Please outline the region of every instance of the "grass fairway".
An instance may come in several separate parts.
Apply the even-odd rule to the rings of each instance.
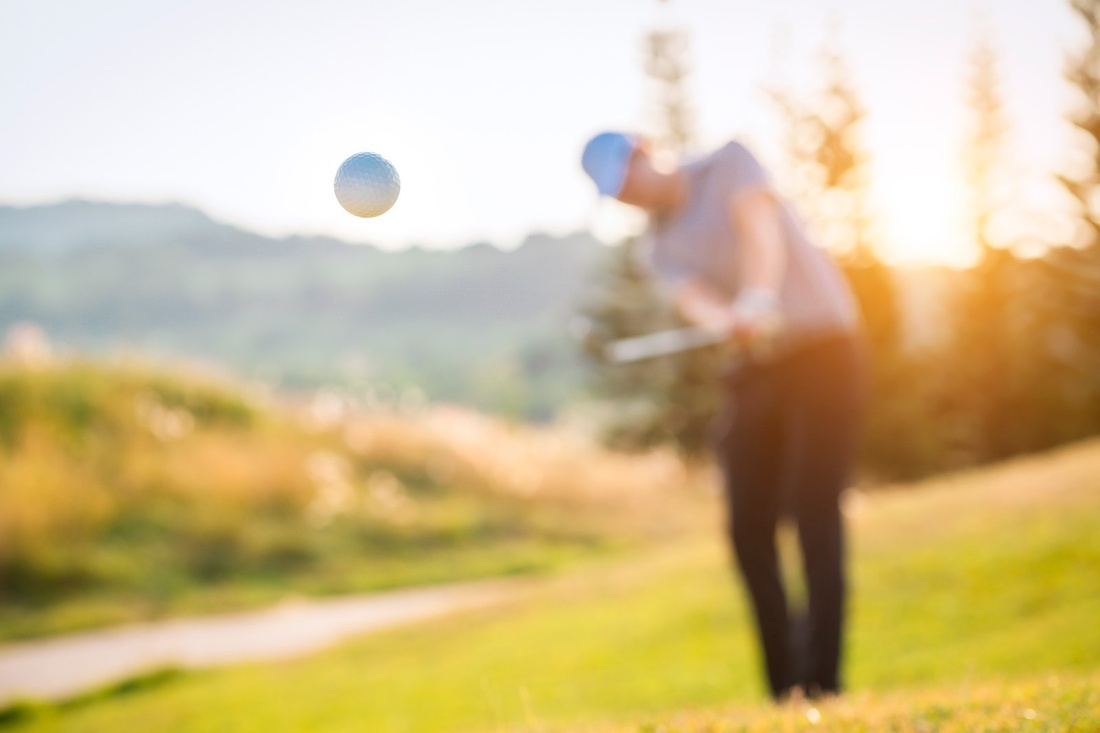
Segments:
[[[775,711],[761,704],[763,689],[743,598],[730,578],[726,554],[716,537],[560,579],[519,605],[463,616],[362,640],[307,659],[176,676],[134,692],[9,717],[9,726],[20,731],[275,731],[682,730],[796,730],[813,726],[804,708]],[[900,491],[872,495],[852,504],[853,602],[847,678],[853,694],[820,709],[825,730],[1097,730],[1100,724],[1096,687],[1100,656],[1100,446],[1096,443]]]
[[[649,723],[588,728],[589,733],[626,733],[630,731],[674,733],[796,733],[802,731],[886,731],[893,733],[944,733],[1066,731],[1089,733],[1100,729],[1100,673],[1049,674],[1034,679],[949,687],[920,688],[885,694],[862,692],[813,705],[804,701],[796,701],[780,707],[733,707],[719,711],[683,712]]]

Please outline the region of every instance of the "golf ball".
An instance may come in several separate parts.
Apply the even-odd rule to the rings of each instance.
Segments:
[[[355,216],[367,218],[379,216],[389,210],[397,200],[400,190],[400,178],[392,164],[380,155],[365,152],[353,155],[343,162],[337,171],[334,184],[335,195],[342,207]]]

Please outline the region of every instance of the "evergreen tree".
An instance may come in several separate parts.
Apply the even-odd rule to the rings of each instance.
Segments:
[[[600,361],[601,348],[607,341],[685,325],[675,314],[642,261],[642,240],[632,237],[612,248],[610,259],[598,276],[599,295],[582,310],[593,328],[589,341],[590,353],[595,356],[593,387],[597,395],[612,402],[615,412],[605,427],[605,437],[612,446],[629,449],[671,443],[688,459],[700,458],[706,453],[708,428],[720,399],[716,377],[721,361],[719,349],[702,349],[635,364],[617,365]],[[690,39],[683,30],[658,27],[644,37],[644,70],[650,82],[654,113],[652,126],[655,144],[665,151],[681,158],[694,144],[694,119],[688,93]]]
[[[651,30],[644,38],[643,45],[644,54],[643,67],[652,89],[653,123],[653,136],[658,146],[681,157],[692,148],[696,140],[693,108],[691,104],[688,82],[690,75],[690,38],[685,30],[674,28],[659,28]]]
[[[1007,125],[998,86],[996,53],[984,37],[974,51],[969,86],[969,102],[973,116],[972,129],[963,154],[970,193],[971,238],[977,249],[977,262],[956,279],[957,288],[948,323],[951,333],[941,364],[946,364],[943,397],[951,428],[952,447],[960,462],[971,463],[1003,458],[1025,448],[1027,441],[1011,417],[1022,410],[1023,373],[1030,354],[1022,353],[1024,292],[1019,289],[1020,265],[1004,242],[993,242],[993,226],[1006,207],[1004,162]]]
[[[916,365],[903,350],[901,315],[896,285],[891,271],[878,254],[869,200],[869,157],[861,143],[862,127],[866,115],[840,53],[833,47],[822,52],[823,90],[800,103],[788,90],[770,89],[770,96],[786,125],[785,141],[795,184],[793,195],[819,241],[837,257],[857,297],[871,351],[871,400],[863,454],[864,464],[879,475],[908,476],[925,471],[935,446],[935,438],[922,428],[927,421],[914,419],[917,412],[924,409]]]
[[[1045,260],[1045,331],[1047,351],[1052,354],[1050,379],[1057,379],[1061,414],[1058,426],[1053,426],[1064,440],[1100,432],[1100,0],[1070,0],[1070,5],[1087,29],[1089,39],[1085,48],[1070,58],[1065,75],[1078,92],[1079,102],[1067,117],[1077,129],[1080,145],[1079,164],[1074,172],[1059,178],[1077,205],[1077,237],[1067,246],[1054,247]]]
[[[892,273],[881,259],[875,246],[869,200],[870,188],[869,157],[861,143],[866,114],[851,81],[845,62],[839,52],[834,49],[824,52],[824,66],[827,76],[826,87],[814,119],[819,131],[820,143],[811,150],[810,159],[820,173],[821,197],[817,213],[825,246],[838,254],[858,300],[876,361],[884,369],[896,359],[901,333],[901,320]]]
[[[599,294],[582,309],[591,331],[585,342],[594,363],[592,386],[595,394],[610,403],[611,413],[605,422],[603,431],[605,442],[612,447],[627,450],[672,444],[688,459],[701,458],[707,447],[707,430],[714,406],[714,379],[720,359],[717,349],[705,349],[693,353],[618,365],[603,361],[602,352],[609,341],[681,326],[682,322],[656,293],[653,277],[638,255],[639,239],[631,238],[615,246],[597,276]]]

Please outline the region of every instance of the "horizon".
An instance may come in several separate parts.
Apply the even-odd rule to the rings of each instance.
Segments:
[[[22,205],[0,201],[0,210],[4,209],[21,211],[52,208],[75,204],[123,208],[135,207],[156,208],[178,208],[197,213],[216,225],[225,226],[244,233],[260,236],[271,241],[287,242],[296,240],[329,239],[338,244],[354,247],[368,247],[385,254],[398,254],[408,251],[429,252],[443,254],[460,252],[476,247],[490,247],[504,254],[516,252],[534,240],[542,239],[561,240],[579,236],[589,237],[594,243],[608,247],[618,246],[618,242],[607,242],[589,229],[577,229],[572,231],[556,232],[534,229],[513,240],[504,243],[486,240],[473,240],[446,247],[430,247],[415,242],[399,248],[387,248],[370,241],[356,241],[335,235],[292,232],[280,235],[270,235],[237,223],[217,217],[199,207],[178,201],[124,201],[82,198],[68,198],[55,201]],[[917,271],[939,269],[960,270],[970,265],[945,262],[917,261],[888,262],[892,269]]]

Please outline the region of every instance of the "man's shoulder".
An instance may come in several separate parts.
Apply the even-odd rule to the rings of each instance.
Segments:
[[[756,160],[749,148],[741,141],[734,138],[701,157],[689,163],[689,167],[700,169],[720,169],[724,170],[735,169],[746,165],[746,163],[754,165]]]
[[[755,160],[755,157],[748,146],[738,139],[735,138],[730,140],[714,152],[714,156],[724,161],[728,161],[735,164],[743,162],[747,160]]]

